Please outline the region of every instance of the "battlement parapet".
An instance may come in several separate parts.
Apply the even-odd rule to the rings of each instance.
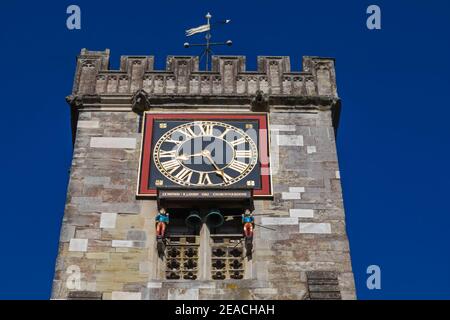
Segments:
[[[291,71],[290,58],[286,56],[257,56],[257,71],[246,71],[246,56],[212,56],[212,71],[199,71],[199,56],[168,56],[166,62],[166,70],[154,70],[154,56],[122,56],[120,60],[120,70],[109,70],[109,63],[110,51],[90,51],[83,48],[78,58],[72,95],[134,95],[138,90],[143,90],[149,95],[160,95],[231,96],[253,96],[259,91],[270,96],[303,96],[307,97],[316,96],[325,96],[331,98],[338,98],[336,87],[336,80],[334,59],[328,58],[305,56],[302,61],[303,71]]]

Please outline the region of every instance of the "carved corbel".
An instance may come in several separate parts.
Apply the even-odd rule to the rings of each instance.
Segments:
[[[71,108],[77,109],[82,106],[82,101],[80,96],[76,95],[67,95],[65,99],[67,103],[68,103]]]
[[[142,89],[138,89],[135,93],[132,98],[132,109],[134,113],[140,114],[150,109],[150,103],[147,92]]]
[[[262,92],[264,91],[258,90],[255,95],[251,102],[251,111],[260,112],[265,112],[269,111],[269,97]]]
[[[67,103],[69,104],[71,108],[78,109],[82,107],[86,104],[96,104],[101,102],[101,97],[97,94],[85,94],[83,95],[70,95],[65,98]]]

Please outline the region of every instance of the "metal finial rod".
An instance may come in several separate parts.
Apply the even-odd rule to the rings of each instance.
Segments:
[[[207,24],[209,27],[206,36],[205,35],[206,41],[206,61],[205,70],[208,71],[209,63],[209,56],[211,55],[210,46],[211,33],[210,30],[211,30],[210,23],[211,15],[209,12],[206,14]]]
[[[187,42],[184,43],[184,48],[188,48],[192,46],[198,46],[205,47],[201,55],[200,60],[205,56],[205,70],[208,71],[210,58],[213,53],[211,47],[213,46],[224,45],[231,46],[233,41],[229,40],[224,42],[211,42],[212,37],[211,32],[212,27],[211,22],[212,15],[208,12],[205,16],[207,20],[206,24],[199,27],[186,30],[186,36],[190,36],[194,34],[207,31],[205,37],[206,43],[195,44],[191,44]],[[232,20],[225,20],[215,24],[225,23],[226,24]]]

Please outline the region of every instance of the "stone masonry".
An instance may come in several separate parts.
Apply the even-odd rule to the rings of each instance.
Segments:
[[[337,94],[334,60],[329,58],[303,57],[303,72],[291,72],[289,57],[269,56],[258,57],[258,71],[246,71],[244,56],[213,56],[211,72],[199,71],[199,57],[181,56],[168,56],[166,71],[157,71],[153,69],[154,56],[121,56],[120,70],[109,70],[109,51],[90,51],[83,49],[78,57],[73,92],[66,98],[71,108],[74,150],[52,293],[52,299],[340,299],[355,299],[355,290],[347,236],[335,139],[339,117],[340,101]],[[257,217],[256,223],[278,230],[256,228],[253,258],[247,265],[246,278],[239,280],[164,280],[162,267],[164,263],[156,253],[154,222],[157,207],[156,200],[136,198],[136,189],[140,157],[142,112],[148,110],[155,112],[234,112],[269,111],[271,134],[271,159],[274,195],[273,200],[255,200],[255,212],[269,215]]]

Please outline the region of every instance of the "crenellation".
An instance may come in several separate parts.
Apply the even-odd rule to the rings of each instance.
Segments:
[[[303,58],[303,70],[307,72],[311,72],[312,76],[309,80],[314,81],[316,87],[316,91],[318,95],[325,96],[337,96],[337,91],[335,69],[335,63],[333,58],[313,57],[308,56]]]
[[[189,81],[191,72],[197,72],[199,67],[199,61],[198,57],[190,56],[168,56],[166,63],[166,70],[173,73],[176,80],[175,89],[170,88],[168,93],[187,94],[189,91]]]
[[[283,56],[276,57],[274,56],[258,56],[258,72],[267,74],[268,80],[269,78],[270,92],[272,94],[282,94],[281,85],[283,74],[290,72],[290,61],[289,57]]]
[[[337,98],[334,60],[329,58],[309,57],[303,57],[303,72],[291,72],[290,58],[285,56],[258,56],[258,66],[257,71],[246,71],[246,56],[212,56],[212,71],[199,71],[199,56],[168,56],[166,62],[166,70],[154,70],[154,56],[121,56],[120,70],[108,70],[109,58],[109,50],[98,52],[83,49],[77,60],[77,66],[76,77],[73,94],[133,94],[142,88],[149,95],[195,95],[222,96],[233,95],[254,96],[259,90],[265,94],[279,97],[288,96],[294,97],[323,96]]]
[[[95,89],[96,76],[100,70],[107,70],[109,66],[109,56],[110,52],[108,48],[104,51],[89,51],[86,49],[82,49],[80,54],[77,58],[77,65],[75,73],[75,77],[73,89],[73,92],[77,92],[83,94],[90,94],[94,93]]]
[[[154,70],[154,56],[121,56],[120,61],[120,71],[122,71],[130,73],[132,72],[134,67],[135,68],[142,69],[142,72],[149,72]]]

